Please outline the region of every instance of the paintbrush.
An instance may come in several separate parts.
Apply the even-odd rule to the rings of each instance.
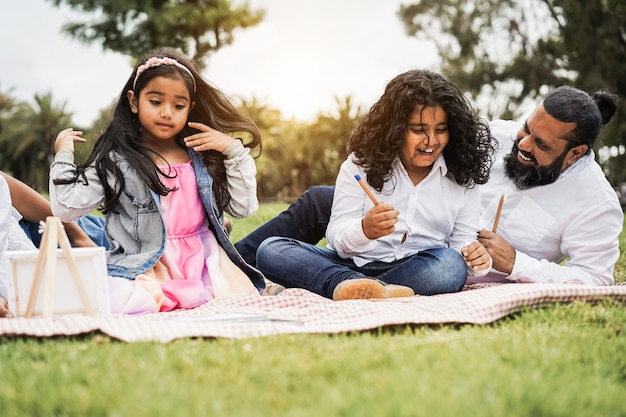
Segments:
[[[499,221],[501,214],[502,209],[504,200],[504,195],[502,195],[499,201],[499,202],[494,222],[492,230],[493,233],[496,233],[498,226]]]
[[[376,206],[380,204],[363,180],[359,174],[355,174],[355,176],[354,176],[373,203]],[[404,244],[407,238],[407,233],[404,233],[402,238],[401,240],[401,244]]]
[[[376,206],[380,204],[375,197],[359,174],[355,174],[354,176],[373,203]]]

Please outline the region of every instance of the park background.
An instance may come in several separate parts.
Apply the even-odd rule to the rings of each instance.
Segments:
[[[172,415],[271,416],[626,416],[626,310],[621,302],[609,300],[595,304],[579,302],[525,310],[487,325],[398,326],[340,335],[294,335],[241,339],[183,339],[168,343],[122,343],[97,333],[58,338],[0,337],[0,408],[3,416],[149,416]],[[531,103],[555,85],[572,84],[591,92],[603,87],[624,96],[626,79],[626,6],[624,0],[430,0],[397,2],[384,0],[258,0],[249,5],[266,9],[263,20],[245,29],[236,24],[231,45],[223,45],[204,59],[206,77],[239,101],[263,129],[265,150],[258,161],[261,198],[286,199],[314,183],[331,183],[343,156],[346,134],[382,92],[385,83],[399,72],[418,66],[444,71],[462,86],[484,117],[523,117]],[[0,20],[0,167],[45,192],[52,143],[58,131],[69,125],[84,128],[90,138],[102,127],[112,101],[131,72],[133,60],[159,37],[157,32],[180,33],[167,25],[189,4],[207,28],[218,5],[225,20],[236,1],[117,0],[64,1],[22,0],[4,3]],[[99,9],[83,14],[67,4],[105,5],[122,17],[134,17],[138,6],[147,7],[123,26],[129,33],[149,16],[160,25],[131,53],[109,51],[100,39],[86,45],[57,32],[64,23],[101,17],[104,24],[116,20]],[[624,108],[612,121],[598,156],[614,186],[624,181]],[[262,204],[258,213],[235,224],[235,241],[287,206],[280,202]],[[615,271],[616,282],[626,282],[626,232],[620,235],[621,255]],[[285,65],[310,56],[285,73]],[[294,91],[298,100],[293,104],[284,98]],[[295,110],[299,103],[311,105],[309,110]],[[273,47],[286,42],[287,51]]]
[[[484,119],[523,117],[548,90],[564,83],[592,92],[602,88],[626,97],[626,3],[622,0],[446,0],[396,1],[360,0],[265,0],[237,1],[215,0],[24,0],[3,6],[0,51],[4,68],[0,74],[0,168],[45,193],[56,133],[69,126],[84,130],[90,144],[78,147],[78,159],[84,158],[109,116],[110,111],[138,57],[153,47],[164,45],[181,48],[202,68],[205,78],[229,95],[241,110],[251,116],[263,131],[263,152],[257,160],[259,196],[262,201],[288,201],[313,184],[332,184],[345,154],[345,142],[350,131],[382,93],[387,82],[396,75],[413,67],[442,71],[462,87]],[[595,154],[617,191],[626,180],[626,109],[622,108],[607,128]]]

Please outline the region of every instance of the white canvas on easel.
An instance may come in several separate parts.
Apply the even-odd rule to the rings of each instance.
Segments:
[[[11,251],[6,253],[10,266],[11,277],[8,284],[9,307],[15,317],[27,317],[40,316],[51,319],[53,315],[70,314],[109,315],[109,301],[105,249],[101,247],[83,248],[71,248],[59,218],[48,217],[39,250],[25,251]]]

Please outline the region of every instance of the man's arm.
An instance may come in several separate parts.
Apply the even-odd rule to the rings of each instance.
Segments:
[[[620,254],[619,239],[624,220],[623,213],[612,204],[605,204],[588,209],[587,213],[579,213],[578,219],[571,222],[561,237],[559,250],[568,258],[564,264],[555,259],[537,258],[521,251],[497,234],[483,229],[479,234],[479,240],[487,249],[493,260],[493,268],[508,275],[507,279],[522,282],[534,282],[557,283],[574,281],[590,285],[609,285],[614,283],[613,271]]]

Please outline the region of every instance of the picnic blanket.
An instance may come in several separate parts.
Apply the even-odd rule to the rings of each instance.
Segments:
[[[383,300],[351,300],[336,302],[302,289],[288,289],[275,296],[254,296],[215,300],[193,309],[137,316],[115,315],[111,316],[63,315],[52,319],[34,318],[0,319],[0,335],[20,335],[44,337],[100,332],[125,342],[151,341],[168,342],[179,338],[196,337],[247,338],[283,334],[309,333],[326,334],[368,330],[388,326],[409,324],[466,323],[482,324],[492,322],[528,307],[540,307],[548,304],[581,301],[594,303],[608,298],[626,303],[626,283],[607,286],[589,286],[573,284],[492,284],[467,285],[461,292],[431,296],[420,296]]]

